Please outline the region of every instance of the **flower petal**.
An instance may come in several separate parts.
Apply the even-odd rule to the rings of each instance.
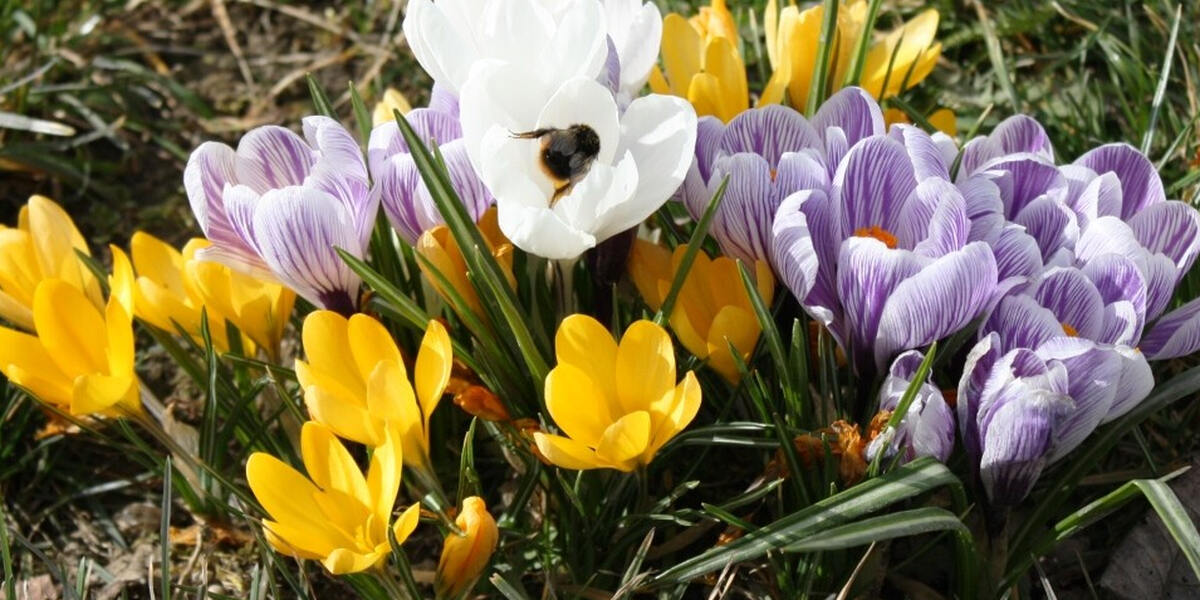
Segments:
[[[1127,220],[1151,205],[1164,202],[1166,198],[1161,179],[1153,165],[1144,155],[1128,144],[1115,143],[1100,146],[1088,152],[1076,160],[1074,164],[1086,167],[1101,175],[1108,172],[1114,173],[1120,181],[1123,192],[1123,205],[1119,217]]]
[[[617,350],[615,368],[616,390],[620,405],[626,414],[645,409],[648,405],[675,387],[675,361],[674,350],[669,336],[664,329],[649,321],[642,320],[631,324],[623,335]]]

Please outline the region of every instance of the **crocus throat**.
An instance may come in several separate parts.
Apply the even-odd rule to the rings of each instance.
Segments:
[[[877,225],[871,225],[873,226],[856,229],[854,233],[855,237],[867,237],[876,239],[884,243],[890,249],[895,249],[897,245],[897,238],[888,231]]]
[[[1078,337],[1078,330],[1069,324],[1064,322],[1061,325],[1064,332],[1067,336],[1072,337]]]

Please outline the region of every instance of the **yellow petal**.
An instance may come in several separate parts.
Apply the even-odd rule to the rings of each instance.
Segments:
[[[348,340],[352,340],[350,347],[354,361],[364,380],[371,374],[377,364],[382,361],[391,361],[403,366],[403,358],[393,339],[384,325],[370,316],[360,313],[352,316],[348,319],[346,331]],[[406,377],[402,370],[401,377]]]
[[[642,239],[635,239],[628,261],[628,270],[642,298],[652,310],[658,310],[661,306],[663,299],[659,293],[659,282],[672,279],[671,254],[666,248]]]
[[[328,529],[314,526],[308,522],[292,522],[286,523],[263,519],[264,533],[272,547],[283,554],[307,559],[322,560],[338,545],[345,543],[345,537]]]
[[[109,277],[110,293],[110,300],[115,299],[123,306],[127,314],[133,315],[135,311],[135,291],[136,283],[133,268],[127,255],[118,247],[110,244],[110,249],[113,262],[113,274]],[[174,331],[170,327],[167,331]]]
[[[675,363],[674,352],[669,335],[662,328],[647,320],[640,320],[629,326],[621,340],[617,353],[616,376],[618,397],[625,414],[644,409],[666,391],[675,386]]]
[[[316,515],[322,514],[314,499],[319,492],[318,488],[307,478],[277,458],[266,453],[256,452],[247,460],[246,469],[247,482],[258,501],[273,520],[283,523],[294,524],[306,524]]]
[[[106,325],[98,310],[78,289],[60,280],[50,279],[42,282],[35,293],[33,310],[36,329],[42,344],[67,376],[72,377],[106,370],[105,339],[98,333],[106,330]]]
[[[768,0],[764,9],[763,26],[765,33],[766,47],[769,63],[773,69],[778,69],[778,49],[777,51],[779,20],[779,12],[777,0]]]
[[[671,87],[670,93],[682,97],[687,97],[687,91],[693,77],[701,70],[702,49],[700,36],[687,20],[678,14],[671,13],[664,17],[662,31],[662,54],[665,73]]]
[[[407,114],[412,110],[410,104],[405,96],[397,90],[389,87],[384,93],[381,101],[376,104],[373,110],[373,125],[389,122],[394,119],[394,111],[398,110],[402,114]]]
[[[187,297],[183,279],[183,257],[176,249],[159,239],[144,232],[138,231],[131,237],[130,246],[133,264],[138,275],[148,278],[164,288],[170,293],[181,298]]]
[[[303,346],[310,366],[334,377],[358,398],[366,395],[366,381],[354,360],[354,354],[347,334],[348,320],[336,312],[324,310],[311,312],[305,319],[302,329]]]
[[[615,419],[608,401],[601,390],[586,372],[570,364],[559,364],[547,375],[545,383],[545,396],[547,408],[559,429],[572,439],[593,448],[598,445],[605,430]]]
[[[703,359],[708,358],[708,346],[706,340],[706,333],[701,333],[702,329],[706,330],[708,324],[701,328],[690,319],[687,305],[692,299],[680,298],[669,320],[671,327],[679,341],[688,351],[698,358]]]
[[[723,37],[710,39],[705,49],[704,71],[715,76],[718,82],[719,111],[717,115],[722,121],[727,122],[748,108],[749,97],[745,66],[731,40]]]
[[[698,413],[702,395],[700,386],[693,372],[689,371],[673,391],[671,404],[668,410],[661,415],[651,415],[656,418],[656,429],[644,460],[648,463],[661,447],[668,441],[688,426]]]
[[[428,435],[423,417],[410,384],[403,378],[401,368],[392,361],[383,361],[377,367],[368,381],[367,410],[375,422],[372,444],[382,443],[389,429],[402,447],[404,462],[415,468],[425,468],[428,464]]]
[[[368,504],[373,511],[374,523],[380,530],[374,533],[386,543],[386,530],[401,483],[401,476],[403,465],[403,455],[401,444],[389,433],[385,433],[385,441],[372,452],[367,474]]]
[[[322,562],[323,566],[333,575],[349,574],[364,571],[373,567],[385,559],[388,554],[386,550],[376,549],[370,552],[360,552],[345,548],[339,548],[332,551]]]
[[[445,538],[435,577],[435,590],[438,598],[457,598],[472,586],[485,569],[498,542],[498,530],[494,519],[488,512],[482,499],[473,496],[464,499],[462,509],[456,519],[456,525],[464,534],[449,533]]]
[[[761,332],[760,324],[754,314],[736,306],[727,306],[718,313],[709,332],[708,342],[710,349],[709,364],[728,381],[735,384],[740,380],[740,373],[736,362],[728,347],[731,343],[743,360],[747,360],[756,343]]]
[[[416,394],[424,419],[424,428],[428,431],[428,424],[432,414],[445,391],[453,365],[453,357],[452,346],[447,331],[441,323],[432,319],[427,326],[416,361],[414,378]]]
[[[596,454],[600,459],[613,464],[615,468],[628,471],[635,467],[637,463],[629,464],[646,451],[651,439],[651,419],[648,411],[637,411],[626,415],[610,426],[605,432],[599,445],[596,450]]]
[[[928,120],[930,124],[943,133],[951,137],[957,136],[957,118],[953,111],[947,108],[940,108],[929,115]]]
[[[114,297],[109,299],[105,311],[107,371],[111,375],[133,377],[135,361],[135,345],[131,317],[122,304]]]
[[[593,450],[567,437],[534,432],[534,441],[540,453],[553,464],[566,469],[581,470],[597,468],[601,466]]]
[[[555,338],[556,359],[559,365],[569,364],[583,371],[603,392],[610,404],[617,398],[617,392],[615,379],[618,347],[610,332],[598,320],[586,315],[579,314],[566,317],[559,326]]]
[[[648,82],[652,93],[665,95],[674,93],[658,65],[657,64],[652,68]]]
[[[35,195],[30,197],[24,216],[27,220],[27,229],[32,237],[36,254],[42,273],[47,277],[55,277],[82,291],[85,297],[97,308],[103,304],[98,281],[79,259],[75,251],[90,255],[86,242],[67,213],[55,202],[42,196]]]
[[[73,415],[79,416],[110,412],[120,405],[129,410],[135,410],[137,390],[133,378],[125,376],[109,376],[97,373],[79,376],[74,382],[73,395],[69,411]]]
[[[368,506],[372,504],[365,478],[351,455],[330,429],[319,423],[310,421],[304,424],[301,433],[301,452],[306,471],[314,484],[323,489],[340,491],[358,500],[363,504]]]
[[[714,116],[725,122],[729,120],[724,116],[725,108],[722,104],[722,97],[721,82],[715,75],[708,73],[698,73],[691,78],[686,90],[686,97],[693,106],[699,116]]]
[[[319,560],[324,557],[324,553],[319,553],[303,549],[296,546],[275,533],[274,528],[278,527],[278,523],[266,519],[262,520],[264,537],[267,539],[269,545],[278,552],[285,555],[310,560]]]
[[[347,400],[329,387],[318,385],[305,386],[305,404],[312,419],[325,425],[342,437],[362,444],[371,445],[377,442],[376,433],[376,420],[368,410],[351,400]]]
[[[861,86],[878,99],[882,99],[898,93],[907,75],[909,87],[915,85],[928,74],[940,51],[940,43],[930,62],[929,51],[934,43],[939,17],[937,10],[929,9],[890,33],[882,40],[872,46],[865,60]],[[887,90],[882,89],[886,78]],[[923,64],[915,65],[920,58]]]
[[[393,526],[393,534],[398,544],[403,543],[412,533],[419,524],[420,508],[420,504],[414,503],[407,508],[396,520]]]
[[[805,108],[817,57],[817,48],[823,16],[823,6],[818,4],[802,12],[790,6],[781,16],[781,44],[787,55],[786,63],[790,68],[790,75],[787,80],[789,101],[793,107],[801,109]]]

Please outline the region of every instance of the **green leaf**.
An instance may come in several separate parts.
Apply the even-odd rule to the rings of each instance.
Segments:
[[[828,89],[828,82],[832,52],[837,33],[837,16],[839,4],[838,0],[825,0],[823,6],[823,16],[822,27],[818,42],[816,59],[805,110],[805,115],[811,117],[825,100],[825,95]]]
[[[945,509],[933,507],[926,507],[902,511],[870,518],[826,530],[788,545],[783,549],[793,552],[811,552],[846,549],[865,545],[875,542],[939,531],[967,531],[966,527],[958,517]]]
[[[930,458],[926,457],[909,463],[880,477],[866,481],[752,532],[726,545],[714,548],[667,569],[654,579],[656,585],[685,581],[723,568],[728,565],[759,558],[769,552],[801,541],[816,534],[850,522],[888,506],[942,486],[962,486],[956,477],[943,465]]]
[[[715,214],[723,199],[729,180],[728,174],[717,189],[693,231],[675,274],[668,292],[653,320],[657,325],[662,325],[668,321],[697,253],[701,251],[703,243]]]
[[[314,78],[311,73],[306,73],[305,77],[313,103],[314,108],[318,114],[332,118],[336,118],[332,104],[318,82]]]
[[[937,342],[935,341],[930,347],[908,387],[890,416],[881,434],[889,431],[893,432],[898,428],[920,389],[927,379],[937,352]],[[881,458],[886,452],[878,451],[871,463],[868,472],[869,477],[875,476],[878,472],[878,468]]]
[[[983,30],[984,38],[988,56],[1000,85],[1011,104],[1011,108],[1015,111],[1021,111],[1021,103],[1013,84],[1006,64],[1004,54],[993,24],[980,0],[972,0],[980,24]]]
[[[359,134],[361,143],[369,140],[371,131],[373,127],[373,119],[358,91],[352,80],[348,85],[352,108]]]
[[[874,38],[874,29],[879,9],[881,4],[881,0],[870,0],[865,21],[851,59],[846,78],[842,85],[847,86],[860,86],[862,73],[871,42]]]
[[[1176,6],[1175,15],[1157,86],[1152,103],[1148,124],[1142,140],[1141,149],[1142,154],[1149,154],[1159,115],[1164,99],[1167,86],[1169,81],[1172,64],[1174,60],[1176,46],[1182,15],[1183,4]]]

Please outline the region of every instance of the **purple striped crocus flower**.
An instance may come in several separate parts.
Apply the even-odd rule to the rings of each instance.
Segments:
[[[773,256],[778,274],[810,315],[824,323],[838,341],[860,375],[879,373],[900,352],[920,347],[958,331],[989,308],[999,295],[997,262],[988,243],[968,241],[970,222],[963,193],[946,179],[946,166],[932,138],[914,128],[896,127],[890,135],[868,136],[852,146],[839,163],[827,192],[820,189],[805,190],[788,197],[779,208],[774,221]]]
[[[373,227],[378,201],[369,194],[367,169],[357,142],[340,124],[322,115],[303,118],[303,137],[277,125],[254,128],[241,139],[236,150],[222,143],[206,142],[191,153],[184,174],[185,188],[196,219],[213,245],[197,253],[200,258],[219,262],[258,278],[280,282],[318,306],[348,314],[357,308],[360,278],[350,270],[334,250],[339,247],[361,258]]]
[[[904,463],[923,456],[930,456],[942,462],[947,461],[954,447],[956,425],[953,411],[945,401],[944,394],[934,385],[931,373],[920,385],[907,411],[895,431],[883,431],[866,447],[866,457],[870,462],[880,450],[888,457],[899,454]],[[912,382],[926,356],[918,350],[910,350],[897,357],[893,362],[879,392],[879,410],[884,411],[895,411]]]
[[[878,104],[860,88],[846,88],[831,97],[810,121],[793,109],[778,104],[744,111],[726,125],[716,118],[704,117],[699,120],[695,159],[679,193],[691,216],[698,221],[726,176],[730,179],[722,201],[709,230],[726,255],[751,264],[760,259],[774,265],[771,250],[772,220],[783,199],[794,192],[809,189],[826,189],[841,157],[850,146],[867,136],[884,133],[884,122]]]
[[[396,121],[388,121],[376,126],[371,133],[368,145],[368,162],[373,181],[372,194],[377,197],[394,229],[410,245],[415,244],[421,233],[445,222],[419,173]],[[452,185],[473,219],[477,221],[495,200],[476,174],[467,155],[458,116],[457,99],[442,86],[435,84],[429,107],[414,109],[406,117],[420,138],[438,145],[446,166]]]

